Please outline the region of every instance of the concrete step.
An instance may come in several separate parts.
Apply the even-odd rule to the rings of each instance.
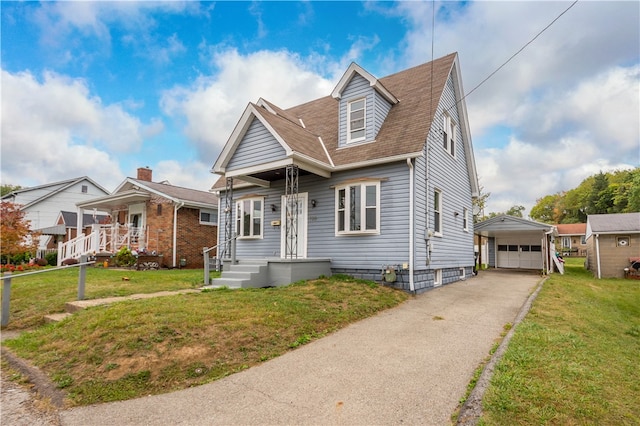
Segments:
[[[44,318],[45,323],[55,323],[59,322],[72,315],[71,313],[65,312],[66,313],[61,313],[46,315]]]

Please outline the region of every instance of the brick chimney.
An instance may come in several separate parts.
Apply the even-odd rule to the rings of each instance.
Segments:
[[[141,167],[137,169],[137,179],[140,180],[145,181],[152,182],[152,170],[148,167]]]

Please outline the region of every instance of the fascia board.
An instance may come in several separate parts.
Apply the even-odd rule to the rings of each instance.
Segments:
[[[472,197],[476,198],[480,196],[480,191],[475,160],[468,119],[468,116],[464,94],[462,79],[458,55],[456,53],[450,72],[455,70],[454,81],[454,87],[456,98],[458,101],[458,113],[461,118],[460,127],[463,133],[463,143],[465,148],[467,168],[471,182]]]
[[[221,174],[226,172],[226,167],[249,127],[253,118],[257,118],[285,150],[287,156],[291,155],[292,150],[281,137],[264,118],[256,106],[250,103],[245,110],[242,116],[231,135],[211,171],[215,173]]]
[[[421,156],[423,152],[419,152],[409,153],[388,157],[351,163],[343,165],[335,166],[334,171],[341,171],[371,166],[396,162],[401,161],[406,161],[407,158],[413,159]]]
[[[340,99],[342,95],[342,92],[347,85],[356,73],[360,75],[368,81],[369,81],[370,87],[372,87],[376,90],[391,103],[394,104],[398,103],[398,99],[381,84],[378,79],[356,63],[352,62],[332,92],[331,96],[335,99]]]

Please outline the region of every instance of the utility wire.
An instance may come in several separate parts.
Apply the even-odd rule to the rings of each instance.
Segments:
[[[460,102],[470,95],[481,86],[519,54],[557,21],[561,17],[573,7],[580,0],[575,0],[570,6],[561,13],[554,19],[544,28],[529,41],[506,61],[490,74],[470,91],[463,96],[456,104]]]

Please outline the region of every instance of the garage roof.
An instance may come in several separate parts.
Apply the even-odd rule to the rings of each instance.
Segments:
[[[474,232],[479,235],[487,237],[494,237],[499,234],[501,235],[508,234],[515,234],[535,231],[544,232],[554,231],[555,227],[552,225],[533,221],[509,215],[500,215],[478,223],[474,225]]]

